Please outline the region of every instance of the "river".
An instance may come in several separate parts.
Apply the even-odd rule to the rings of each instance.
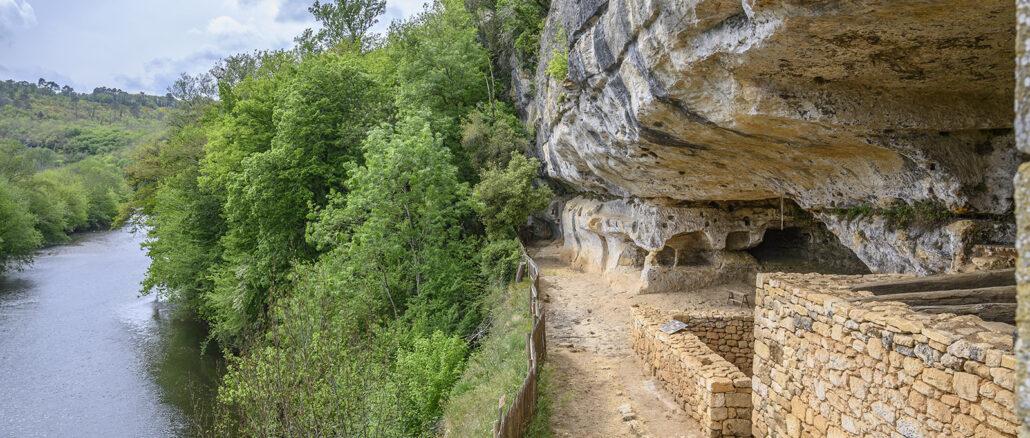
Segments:
[[[177,316],[171,306],[150,296],[139,297],[140,285],[150,261],[140,246],[142,234],[123,229],[77,236],[74,243],[41,251],[32,265],[0,277],[0,437],[152,437],[189,436],[197,424],[207,425],[220,372],[220,358],[212,352],[201,353],[205,330],[195,322]]]

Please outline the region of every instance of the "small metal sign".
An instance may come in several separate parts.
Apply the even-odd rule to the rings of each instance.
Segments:
[[[660,330],[665,333],[669,334],[673,334],[685,329],[689,326],[681,321],[675,320],[670,320],[660,326]]]

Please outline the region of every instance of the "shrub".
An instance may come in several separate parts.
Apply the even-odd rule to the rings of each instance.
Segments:
[[[500,239],[514,237],[518,226],[525,223],[530,213],[545,208],[554,194],[546,187],[534,187],[533,180],[538,173],[539,163],[536,159],[528,158],[520,154],[514,153],[507,167],[503,169],[490,168],[483,172],[480,183],[475,187],[473,194],[475,208],[486,228],[487,234],[494,239]]]
[[[518,241],[514,239],[501,239],[503,240],[492,241],[485,245],[479,254],[480,258],[481,273],[486,280],[492,284],[501,285],[506,284],[513,279],[521,259],[521,251]]]
[[[35,217],[31,214],[28,199],[24,193],[5,179],[0,178],[0,273],[13,264],[29,261],[34,251],[42,242],[41,234],[35,229]]]
[[[472,354],[461,378],[454,387],[444,409],[443,422],[448,436],[461,437],[491,436],[493,423],[497,418],[497,401],[503,395],[507,401],[513,400],[528,371],[526,336],[531,330],[531,319],[528,313],[529,281],[523,281],[504,288],[494,287],[485,301],[490,313],[488,333],[481,340],[480,348]]]

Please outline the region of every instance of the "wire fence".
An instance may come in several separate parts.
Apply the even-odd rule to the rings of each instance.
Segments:
[[[494,425],[494,438],[520,438],[524,436],[536,410],[538,380],[540,369],[546,357],[546,331],[545,316],[539,300],[539,268],[536,262],[529,256],[524,247],[520,244],[523,261],[520,265],[515,278],[516,282],[522,281],[523,277],[528,273],[531,282],[530,291],[529,310],[533,320],[531,333],[527,334],[528,372],[518,392],[509,404],[503,396],[499,399],[498,408],[498,419]]]

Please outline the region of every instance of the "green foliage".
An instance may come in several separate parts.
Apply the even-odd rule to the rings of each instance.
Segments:
[[[463,6],[461,0],[440,0],[430,9],[408,22],[393,25],[384,50],[391,65],[388,73],[398,85],[396,92],[396,106],[402,110],[429,110],[433,130],[443,134],[443,142],[457,154],[457,147],[460,142],[460,119],[488,98],[489,58],[485,50],[477,41],[477,33],[470,15]],[[463,176],[472,173],[462,168]]]
[[[126,193],[122,171],[108,159],[91,157],[70,165],[60,166],[53,152],[43,149],[26,147],[16,142],[0,140],[0,178],[3,182],[6,199],[0,207],[0,214],[9,220],[6,243],[0,243],[0,272],[9,264],[27,261],[35,249],[42,245],[63,243],[69,240],[69,234],[78,231],[103,228],[109,225]],[[24,231],[27,223],[32,232]]]
[[[404,430],[414,435],[433,430],[438,419],[442,414],[443,406],[452,387],[461,376],[464,366],[467,349],[463,339],[445,335],[437,330],[431,336],[417,338],[410,349],[404,349],[399,352],[392,384],[398,387],[401,401],[400,408],[404,415]]]
[[[547,13],[547,6],[535,0],[498,0],[496,8],[503,21],[503,29],[511,34],[516,52],[524,67],[528,70],[535,70],[539,57],[540,39]]]
[[[484,301],[489,310],[489,328],[479,347],[470,357],[462,377],[454,386],[443,413],[443,423],[448,436],[464,437],[491,436],[493,424],[497,417],[497,400],[503,396],[508,400],[513,400],[528,371],[526,336],[530,331],[532,321],[528,314],[529,296],[529,282],[525,281],[505,287],[493,287]]]
[[[316,31],[308,29],[297,39],[298,45],[306,52],[330,49],[344,43],[360,47],[369,31],[378,21],[378,17],[385,11],[386,0],[331,0],[324,3],[317,0],[307,9],[322,26]]]
[[[554,386],[553,381],[553,369],[551,364],[545,362],[538,374],[537,381],[537,400],[536,409],[525,436],[537,438],[550,438],[554,435],[550,426],[555,402],[561,395],[568,396],[568,393],[558,393],[559,389]]]
[[[91,157],[70,165],[68,169],[80,183],[85,190],[87,201],[87,226],[93,229],[99,229],[109,227],[119,211],[119,206],[126,198],[128,194],[128,189],[121,169],[111,161],[95,157]]]
[[[899,200],[884,208],[878,208],[868,204],[860,204],[844,209],[838,209],[833,211],[849,221],[868,216],[880,216],[884,218],[889,226],[894,228],[905,227],[928,228],[936,225],[956,216],[947,207],[935,201],[921,200],[910,203]]]
[[[39,84],[9,81],[0,82],[0,139],[12,139],[30,148],[54,151],[61,162],[71,162],[99,154],[122,154],[134,147],[157,138],[163,130],[163,123],[175,101],[172,97],[125,93],[118,89],[98,88],[89,94],[77,93],[70,89],[41,79]]]
[[[352,57],[326,54],[309,58],[289,72],[290,80],[282,85],[281,100],[263,100],[260,105],[247,98],[238,101],[228,129],[232,132],[244,131],[244,135],[226,138],[223,161],[208,160],[205,170],[211,177],[207,184],[226,194],[223,209],[227,230],[221,241],[223,262],[212,273],[215,285],[209,297],[215,332],[224,342],[244,333],[247,326],[263,314],[269,294],[288,287],[287,275],[293,262],[313,260],[317,253],[304,237],[310,209],[325,206],[331,189],[342,186],[348,168],[360,158],[360,144],[367,131],[379,118],[386,106],[383,92]],[[262,122],[268,115],[265,109],[270,104],[274,106],[274,125]]]
[[[557,81],[563,81],[568,77],[569,63],[569,56],[568,49],[563,47],[554,50],[546,68],[546,73],[552,78]]]
[[[518,241],[514,239],[502,239],[487,243],[480,252],[480,271],[483,278],[495,285],[503,285],[510,281],[514,278],[516,272],[521,259],[521,248]]]
[[[514,153],[506,169],[488,168],[483,172],[480,183],[474,189],[475,208],[487,230],[487,234],[495,238],[507,238],[515,236],[518,227],[525,223],[530,213],[545,208],[553,195],[548,187],[533,187],[533,180],[539,172],[539,161]]]
[[[220,392],[222,434],[239,432],[246,436],[426,436],[435,434],[443,408],[464,370],[471,343],[483,319],[483,298],[488,284],[508,281],[520,259],[513,231],[533,210],[545,207],[551,192],[531,185],[539,165],[521,154],[529,148],[528,136],[508,105],[493,101],[490,57],[478,41],[472,17],[459,0],[439,0],[414,19],[392,25],[386,38],[362,37],[382,1],[317,3],[312,8],[320,20],[333,23],[335,36],[302,35],[295,51],[239,55],[221,62],[209,77],[184,77],[174,93],[182,103],[170,113],[171,132],[138,148],[128,169],[134,193],[131,211],[145,214],[150,236],[145,245],[153,261],[143,286],[164,294],[209,322],[213,336],[232,358]],[[352,5],[362,10],[354,29],[339,15]],[[475,196],[469,186],[481,178]],[[216,87],[219,99],[208,97]]]
[[[346,185],[348,192],[345,198],[338,194],[311,228],[311,239],[324,247],[338,245],[352,263],[351,272],[368,295],[386,298],[395,319],[410,310],[412,316],[409,320],[419,323],[426,332],[441,330],[447,333],[464,332],[473,325],[475,315],[465,311],[474,302],[477,285],[476,270],[473,264],[474,243],[463,236],[461,222],[473,213],[468,201],[468,186],[460,181],[449,150],[441,146],[439,135],[434,135],[424,114],[404,116],[395,127],[376,128],[364,144],[366,165],[354,169]]]
[[[33,252],[42,242],[42,237],[35,227],[36,218],[31,214],[28,199],[24,192],[0,176],[0,273],[13,264],[29,260]]]
[[[531,72],[535,71],[539,59],[540,37],[543,30],[550,1],[526,0],[467,0],[466,3],[479,20],[478,25],[483,35],[484,42],[497,59],[504,60],[501,64],[506,64],[509,57],[515,57],[522,68]]]
[[[481,107],[468,114],[462,124],[462,141],[463,152],[471,162],[474,168],[480,169],[495,166],[506,166],[513,152],[524,153],[529,152],[529,139],[519,120],[507,106],[496,105],[489,107]]]

